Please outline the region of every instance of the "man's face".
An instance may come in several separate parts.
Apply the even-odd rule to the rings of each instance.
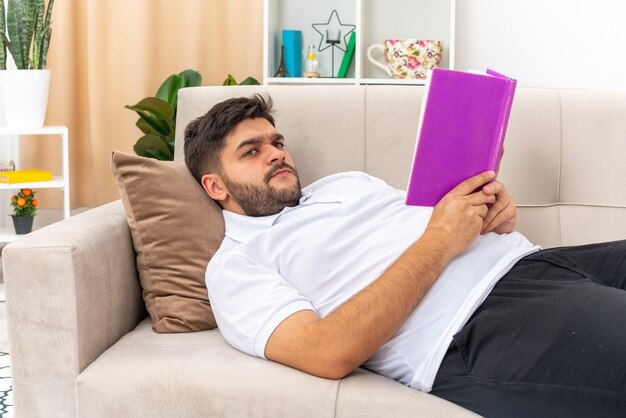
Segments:
[[[301,189],[298,175],[291,157],[286,150],[284,137],[277,132],[270,122],[263,118],[255,118],[241,121],[226,139],[226,146],[222,151],[221,158],[223,171],[221,176],[228,194],[247,216],[266,216],[276,214],[286,207],[298,205],[301,194]]]

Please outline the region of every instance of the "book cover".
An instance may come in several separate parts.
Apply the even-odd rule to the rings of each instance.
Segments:
[[[22,183],[42,181],[48,181],[52,180],[52,176],[51,172],[47,171],[34,169],[24,170],[8,171],[0,172],[0,183],[9,184]]]
[[[434,68],[427,79],[419,121],[415,151],[407,188],[406,205],[435,206],[443,196],[463,181],[482,172],[490,170],[497,171],[500,159],[516,85],[515,80],[488,69],[486,74],[465,72]]]
[[[339,78],[346,78],[351,64],[353,59],[355,49],[356,37],[356,32],[352,31],[347,45],[347,49],[342,60],[337,76]]]

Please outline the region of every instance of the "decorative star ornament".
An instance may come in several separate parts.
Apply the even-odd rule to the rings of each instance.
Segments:
[[[336,47],[345,52],[347,51],[348,36],[349,36],[351,32],[355,30],[356,25],[344,24],[342,23],[336,10],[333,9],[326,23],[316,23],[311,26],[321,35],[320,44],[319,42],[318,53],[328,48],[334,44],[326,43],[326,30],[340,30],[343,34],[343,43],[336,44]],[[344,32],[344,28],[348,28],[350,29]],[[326,46],[322,47],[323,43]]]

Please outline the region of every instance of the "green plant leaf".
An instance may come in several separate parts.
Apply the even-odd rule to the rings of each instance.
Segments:
[[[161,152],[155,149],[147,149],[143,150],[135,150],[135,153],[140,156],[148,158],[151,158],[163,161],[171,161],[172,159],[167,157]]]
[[[165,157],[160,159],[173,160],[173,153],[167,143],[161,138],[157,136],[148,134],[143,136],[138,140],[134,146],[134,150],[139,156],[141,151],[150,152],[155,156],[160,156]]]
[[[180,75],[176,75],[172,80],[169,88],[168,95],[168,102],[174,110],[174,114],[175,116],[177,105],[177,92],[181,87],[183,80]]]
[[[139,149],[134,146],[133,149],[136,155],[137,154],[139,156],[149,158],[156,158],[153,153],[149,152],[147,151],[149,150]]]
[[[247,77],[245,80],[240,83],[240,85],[260,85],[259,81],[252,77]]]
[[[49,28],[47,33],[49,34],[49,33],[51,26],[51,16],[54,5],[54,0],[49,0],[46,12],[44,24],[44,31],[46,29],[45,28]],[[47,54],[47,49],[46,52]],[[45,58],[45,53],[44,56]]]
[[[176,76],[177,75],[171,75],[162,83],[158,90],[157,89],[156,97],[168,102],[169,103],[168,97],[170,88],[172,81]]]
[[[46,34],[43,41],[42,50],[41,69],[45,69],[46,68],[47,56],[51,35],[51,27],[46,33]]]
[[[24,54],[24,50],[28,51],[30,48],[30,40],[32,36],[32,27],[29,35],[29,26],[25,19],[26,7],[31,2],[30,0],[22,2],[18,0],[8,0],[7,17],[8,49],[13,58],[16,65],[17,69],[28,69],[28,53]],[[22,43],[26,43],[26,37],[28,40],[28,47],[23,46]]]
[[[165,136],[171,134],[174,130],[174,111],[171,105],[163,100],[155,97],[149,97],[141,100],[140,102],[133,106],[127,106],[125,107],[138,113],[138,115],[158,133]]]
[[[32,64],[31,59],[30,52],[33,39],[33,35],[35,27],[35,22],[37,11],[37,2],[42,0],[21,0],[20,3],[24,18],[24,27],[20,29],[20,42],[22,49],[22,55],[24,58],[25,69],[30,69]]]
[[[145,134],[153,134],[159,136],[160,134],[153,128],[144,120],[144,119],[140,118],[136,121],[136,126]]]
[[[169,103],[173,107],[175,116],[177,108],[178,90],[186,87],[199,86],[201,83],[201,75],[197,71],[188,69],[183,71],[178,74],[173,74],[166,79],[159,88],[156,94],[157,97]]]
[[[33,69],[40,69],[41,51],[41,47],[45,33],[43,32],[44,18],[44,11],[45,7],[44,0],[38,0],[35,2],[34,21],[34,31],[33,35],[34,41],[32,52],[32,59]]]
[[[141,156],[163,160],[172,160],[175,147],[175,120],[178,92],[181,88],[201,85],[202,79],[200,73],[189,69],[168,77],[160,86],[155,97],[145,98],[135,105],[125,107],[136,112],[140,118],[136,121],[136,125],[145,135],[138,140],[134,147],[135,153]]]
[[[231,74],[228,74],[228,77],[224,80],[223,85],[223,86],[227,86],[238,85],[237,81],[234,78]]]
[[[178,90],[182,88],[200,86],[202,79],[200,73],[194,70],[187,69],[179,73],[180,80],[180,84],[177,89],[173,91],[172,98],[172,102],[175,112],[177,111]]]
[[[6,27],[4,1],[0,1],[0,70],[5,70],[6,68],[7,51],[6,32]]]
[[[188,87],[196,87],[201,85],[202,79],[201,74],[197,71],[189,69],[183,71],[179,74],[183,81],[181,88]]]

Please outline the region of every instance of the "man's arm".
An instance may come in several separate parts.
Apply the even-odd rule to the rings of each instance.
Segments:
[[[265,357],[317,376],[334,379],[343,378],[367,359],[389,340],[419,303],[449,261],[467,249],[479,234],[483,226],[483,219],[488,211],[487,205],[496,202],[496,196],[482,191],[471,192],[496,177],[493,172],[487,172],[466,180],[445,196],[434,209],[428,225],[422,237],[413,244],[375,281],[322,320],[314,311],[299,311],[285,319],[274,331],[268,340],[265,350]]]

